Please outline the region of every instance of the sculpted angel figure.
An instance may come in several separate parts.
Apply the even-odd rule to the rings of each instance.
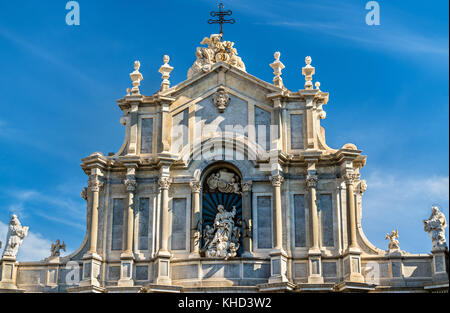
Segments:
[[[17,216],[13,214],[9,224],[8,230],[5,250],[2,256],[7,256],[16,257],[19,248],[22,243],[23,239],[27,236],[29,227],[22,226]]]
[[[437,206],[433,206],[431,215],[428,220],[423,220],[424,226],[424,231],[428,232],[432,240],[432,250],[443,250],[447,249],[447,246],[445,236],[445,228],[447,227],[447,223],[444,213],[440,212]]]
[[[388,247],[389,250],[396,250],[400,249],[399,244],[398,238],[399,238],[398,232],[397,228],[396,230],[391,232],[391,234],[386,234],[385,239],[385,240],[389,239],[390,241]]]
[[[60,256],[60,250],[66,251],[66,246],[64,240],[62,244],[61,244],[59,239],[55,241],[57,242],[51,244],[51,250],[50,248],[51,254],[51,256]]]

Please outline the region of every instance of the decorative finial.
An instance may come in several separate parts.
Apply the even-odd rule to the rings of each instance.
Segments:
[[[283,63],[279,60],[280,58],[280,52],[276,51],[274,54],[275,61],[274,62],[270,64],[271,68],[275,71],[273,73],[275,76],[273,80],[274,84],[274,85],[280,88],[284,88],[284,86],[283,81],[281,77],[282,73],[282,69],[286,68],[285,67]]]
[[[320,84],[321,86],[320,82],[317,81],[315,84],[316,90],[320,91]]]
[[[315,69],[314,67],[310,65],[312,60],[310,56],[307,56],[305,59],[306,66],[302,68],[302,73],[305,77],[305,89],[313,89],[312,78],[312,77],[315,73]]]
[[[134,64],[134,70],[130,75],[132,81],[133,87],[131,90],[131,94],[134,95],[140,95],[140,91],[139,88],[140,84],[143,79],[143,77],[141,73],[139,71],[140,66],[140,62],[139,61],[135,61]]]
[[[170,74],[174,68],[167,63],[170,61],[170,57],[168,55],[164,55],[163,60],[164,64],[160,67],[159,72],[160,73],[162,74],[162,78],[163,80],[161,86],[161,91],[165,91],[165,90],[169,89],[170,85],[170,80],[169,82]]]
[[[223,11],[224,5],[221,3],[218,5],[219,11],[211,11],[210,14],[212,17],[216,17],[217,15],[218,19],[217,20],[211,19],[207,20],[209,24],[220,24],[220,40],[224,39],[223,38],[223,24],[227,23],[234,24],[235,20],[233,18],[227,19],[225,19],[225,16],[229,16],[233,15],[231,10],[225,11]]]

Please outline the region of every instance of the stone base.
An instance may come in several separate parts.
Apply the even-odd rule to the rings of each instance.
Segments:
[[[376,285],[372,284],[361,283],[352,281],[345,281],[335,286],[336,290],[342,292],[366,292],[375,290]]]
[[[257,285],[258,290],[261,292],[283,292],[294,291],[296,285],[290,282],[286,282],[272,283],[268,282],[270,283]]]
[[[301,284],[297,284],[297,291],[302,292],[330,292],[334,291],[334,288],[335,284],[333,283],[299,283]]]
[[[449,285],[448,280],[446,283],[436,284],[435,283],[427,285],[424,286],[424,289],[429,292],[434,293],[448,293],[449,291]]]
[[[323,284],[324,282],[324,278],[322,276],[318,276],[310,275],[312,276],[308,276],[308,284]]]
[[[71,293],[104,293],[108,291],[105,288],[92,285],[88,285],[90,286],[83,286],[71,287],[66,289],[66,292]]]
[[[131,279],[120,279],[118,282],[118,287],[133,287],[134,285],[134,281]]]
[[[178,293],[182,292],[183,287],[179,286],[166,285],[154,284],[150,284],[140,289],[139,293]]]
[[[22,293],[26,291],[22,289],[18,289],[17,287],[14,283],[10,282],[0,282],[0,293]]]

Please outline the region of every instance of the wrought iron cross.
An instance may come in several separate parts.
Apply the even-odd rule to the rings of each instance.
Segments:
[[[210,14],[213,17],[218,17],[218,19],[209,19],[208,22],[210,24],[220,24],[220,29],[221,41],[223,38],[223,24],[227,23],[232,24],[236,23],[235,22],[234,18],[226,19],[225,20],[225,16],[229,16],[233,15],[231,10],[225,11],[223,11],[224,5],[221,3],[218,5],[219,11],[211,11]]]

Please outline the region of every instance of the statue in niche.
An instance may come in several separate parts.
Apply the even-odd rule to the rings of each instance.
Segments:
[[[53,257],[59,257],[60,255],[60,250],[66,251],[66,246],[64,242],[64,240],[62,244],[61,244],[59,239],[55,241],[57,242],[51,244],[51,249],[50,249],[52,258]]]
[[[217,191],[225,193],[233,193],[240,194],[239,178],[233,173],[228,172],[225,170],[220,170],[220,171],[211,175],[207,180],[207,184],[211,192]]]
[[[447,223],[444,213],[440,212],[437,206],[433,206],[431,215],[428,220],[423,220],[424,226],[424,231],[428,232],[431,238],[432,242],[432,250],[435,251],[442,250],[446,250],[447,246],[445,236],[445,228],[447,227]]]
[[[397,228],[396,230],[391,232],[391,234],[386,234],[385,239],[385,240],[389,239],[390,241],[388,247],[388,249],[389,251],[394,250],[400,250],[398,238],[399,238],[398,232]]]
[[[16,215],[12,215],[9,225],[8,230],[5,250],[4,251],[3,256],[16,257],[19,248],[22,243],[23,239],[27,236],[29,227],[25,226],[22,226],[17,216]]]
[[[231,212],[226,211],[223,205],[219,205],[217,208],[218,213],[217,213],[212,227],[208,225],[206,226],[203,234],[205,242],[204,248],[206,257],[210,258],[214,257],[227,259],[231,257],[235,257],[240,246],[239,242],[240,234],[239,226],[235,226],[234,218],[236,214],[236,210],[235,206]]]

